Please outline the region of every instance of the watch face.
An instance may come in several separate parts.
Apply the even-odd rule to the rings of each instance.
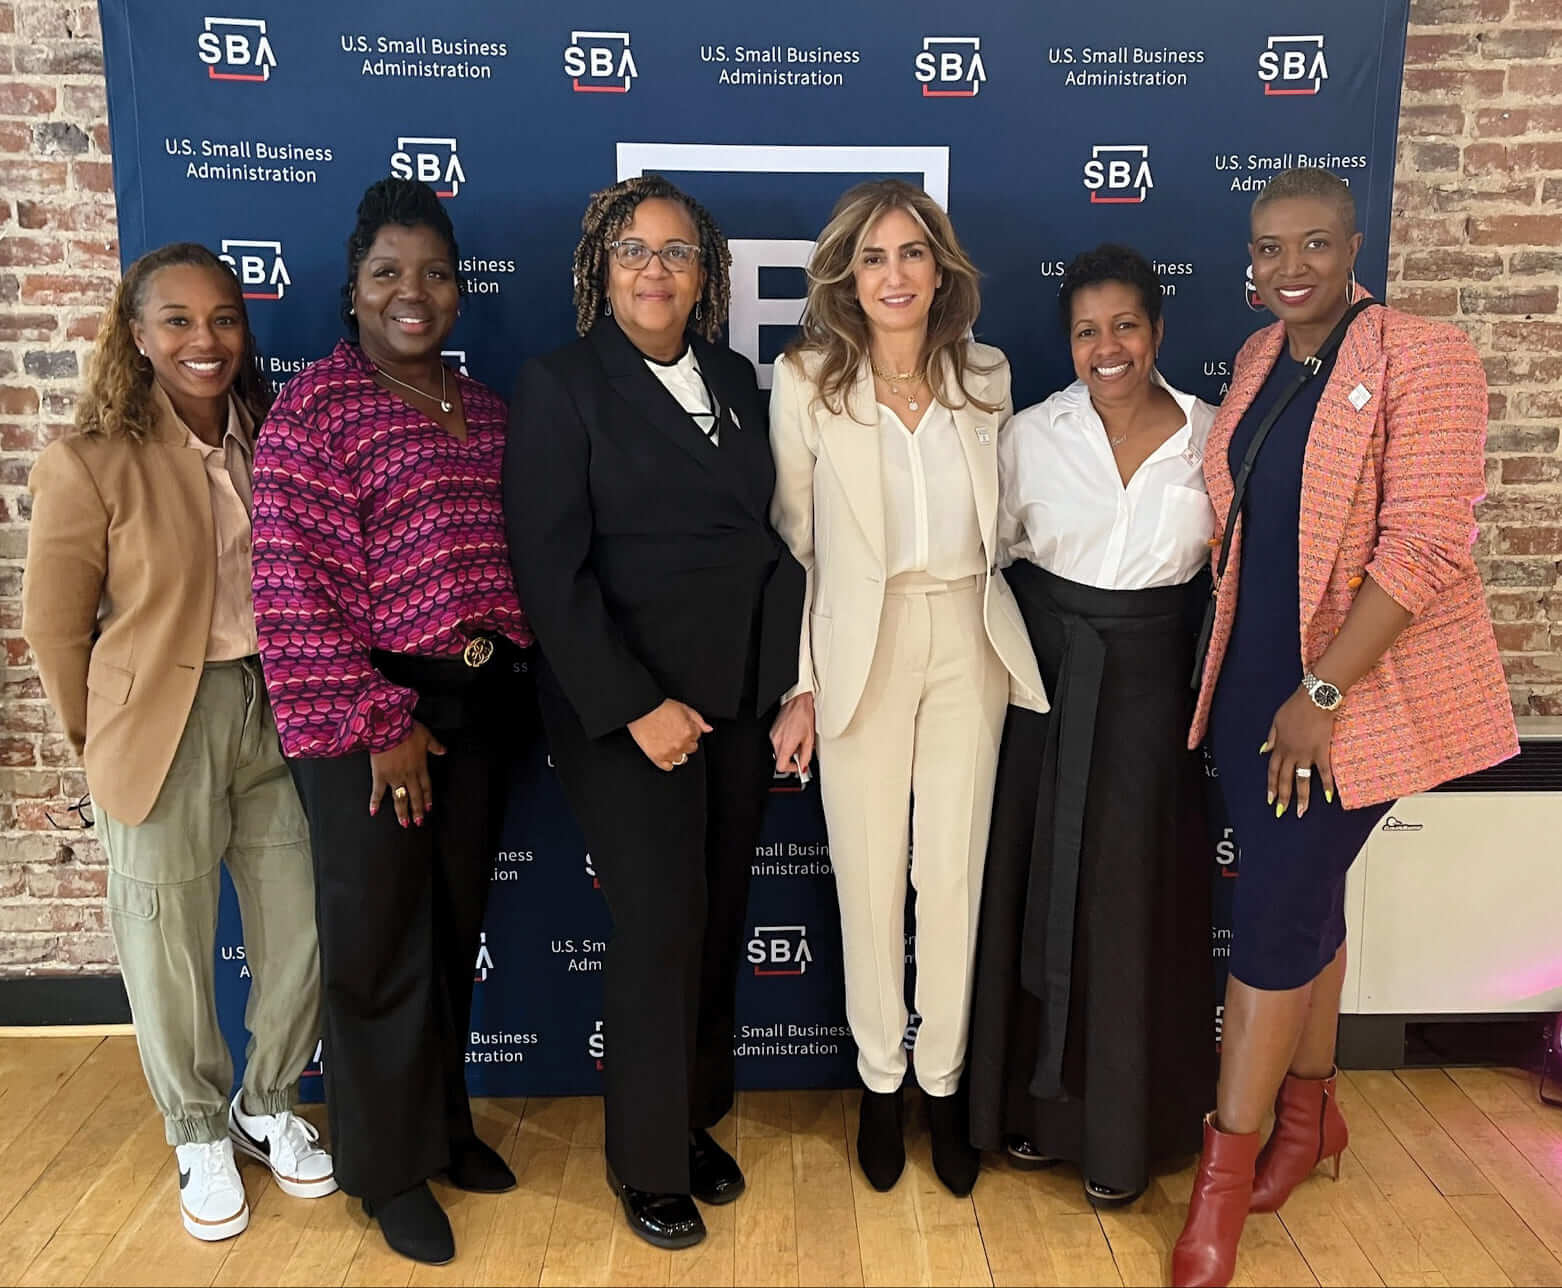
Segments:
[[[1325,710],[1332,710],[1341,702],[1341,694],[1337,687],[1327,682],[1319,681],[1313,690],[1311,695],[1316,705]]]

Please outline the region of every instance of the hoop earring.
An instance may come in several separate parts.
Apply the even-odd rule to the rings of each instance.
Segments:
[[[612,316],[612,307],[610,298],[604,301],[603,312],[604,316]]]
[[[1348,302],[1353,302],[1356,296],[1358,288],[1358,284],[1353,265],[1349,272],[1349,285]]]

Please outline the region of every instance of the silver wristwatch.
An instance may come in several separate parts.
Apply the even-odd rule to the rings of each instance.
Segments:
[[[1302,685],[1313,704],[1323,711],[1332,712],[1338,708],[1343,700],[1343,694],[1337,686],[1321,679],[1309,670],[1303,672]]]

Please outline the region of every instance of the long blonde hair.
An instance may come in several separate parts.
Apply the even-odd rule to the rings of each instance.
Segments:
[[[970,403],[988,412],[998,408],[973,396],[965,383],[968,370],[989,371],[970,363],[967,339],[980,310],[979,273],[959,243],[948,215],[928,193],[900,179],[880,179],[857,184],[842,194],[816,244],[808,269],[809,292],[800,331],[784,352],[800,371],[803,354],[814,353],[821,357],[815,379],[819,396],[831,413],[840,414],[862,365],[869,361],[870,324],[857,298],[854,270],[868,234],[891,210],[902,210],[922,229],[942,278],[931,305],[922,357],[930,389],[941,404],[952,408]],[[948,388],[948,372],[953,374],[954,389]]]
[[[86,385],[76,407],[75,424],[78,431],[90,435],[122,435],[134,441],[143,441],[155,432],[157,413],[153,393],[154,377],[150,362],[138,353],[131,326],[140,317],[152,280],[161,269],[177,266],[203,267],[232,276],[226,265],[205,246],[187,242],[169,244],[139,257],[125,273],[104,316],[89,363]],[[233,392],[258,426],[269,409],[273,396],[258,367],[254,337],[237,283],[233,291],[244,323],[246,344]]]

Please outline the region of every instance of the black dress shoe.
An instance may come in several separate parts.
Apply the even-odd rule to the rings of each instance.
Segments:
[[[1106,1210],[1124,1207],[1134,1203],[1145,1191],[1147,1185],[1135,1190],[1120,1190],[1097,1183],[1087,1178],[1084,1183],[1084,1191],[1087,1199],[1097,1210]]]
[[[706,1227],[690,1195],[657,1193],[639,1190],[618,1181],[610,1166],[607,1170],[607,1182],[621,1201],[629,1228],[652,1245],[668,1249],[687,1248],[700,1242],[706,1237]]]
[[[452,1260],[455,1254],[455,1244],[449,1220],[426,1183],[420,1183],[387,1199],[379,1200],[363,1199],[365,1213],[378,1222],[385,1240],[392,1250],[412,1260],[440,1266]]]
[[[940,1180],[951,1193],[959,1197],[967,1196],[974,1186],[980,1167],[980,1153],[970,1143],[967,1103],[963,1090],[943,1097],[926,1096],[931,1137],[931,1150],[934,1169]]]
[[[695,1129],[690,1132],[689,1156],[691,1189],[693,1197],[704,1203],[715,1205],[727,1204],[739,1197],[745,1190],[745,1179],[735,1160],[703,1129]]]
[[[1035,1144],[1023,1136],[1011,1134],[1005,1139],[1005,1151],[1010,1166],[1018,1170],[1039,1170],[1054,1166],[1060,1162],[1058,1158],[1042,1154]]]
[[[516,1188],[516,1177],[500,1155],[476,1136],[450,1143],[450,1161],[445,1174],[451,1185],[465,1191],[477,1193],[501,1193]]]
[[[859,1165],[871,1185],[878,1191],[887,1191],[893,1187],[903,1171],[905,1160],[903,1133],[903,1089],[888,1093],[864,1091],[860,1109],[857,1148]]]

